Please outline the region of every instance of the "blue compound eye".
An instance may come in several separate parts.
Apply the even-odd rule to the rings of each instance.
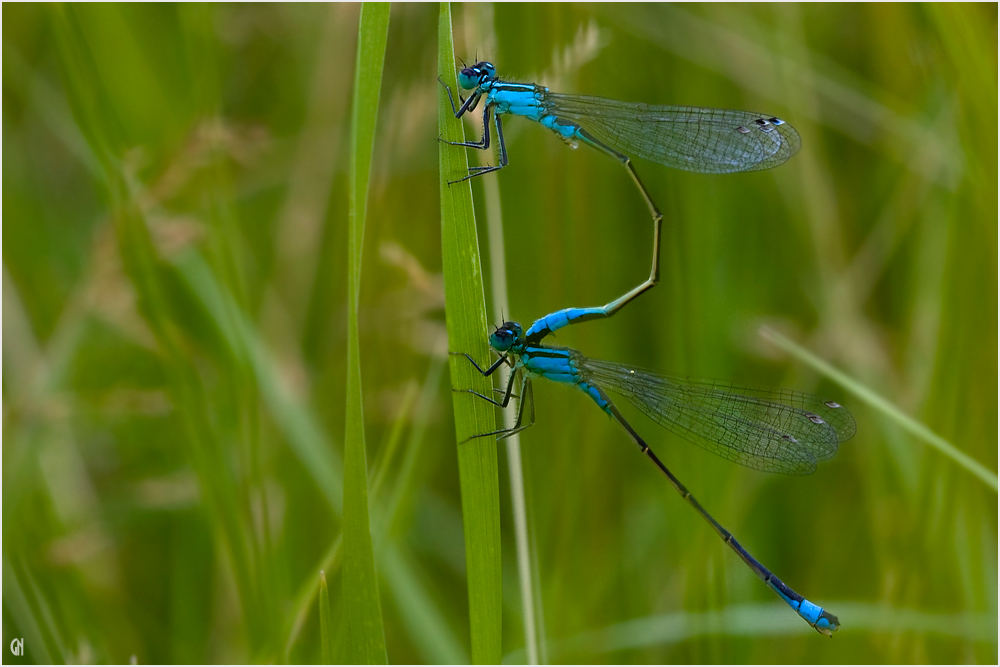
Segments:
[[[494,333],[490,335],[490,345],[496,350],[500,352],[506,352],[515,344],[522,334],[522,330],[519,324],[515,322],[507,322],[497,328]]]
[[[495,66],[488,62],[482,61],[471,67],[466,67],[459,71],[458,76],[458,82],[460,87],[465,90],[471,90],[476,88],[484,82],[495,78],[496,74]]]
[[[509,350],[514,340],[509,331],[501,329],[491,334],[489,339],[491,347],[500,352],[504,352]]]
[[[458,85],[464,90],[471,90],[477,87],[479,82],[479,72],[474,68],[463,68],[458,74]]]

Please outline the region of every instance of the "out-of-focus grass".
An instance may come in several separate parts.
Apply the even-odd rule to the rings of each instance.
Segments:
[[[344,474],[344,559],[342,584],[345,636],[343,662],[362,664],[387,664],[387,657],[371,530],[368,473],[362,388],[359,332],[361,271],[370,176],[390,14],[389,4],[368,2],[362,5],[358,34],[358,46],[352,102],[350,165],[347,326],[347,393]]]
[[[335,660],[333,649],[333,632],[334,622],[330,608],[329,591],[325,573],[321,571],[319,579],[319,589],[318,596],[319,600],[318,615],[318,619],[320,626],[321,650],[320,656],[323,664],[333,664]]]
[[[583,396],[536,383],[537,425],[523,436],[524,478],[547,656],[557,662],[996,662],[997,495],[977,478],[845,390],[756,335],[764,323],[837,368],[996,473],[997,10],[995,5],[538,5],[454,6],[457,55],[495,61],[503,74],[561,90],[630,100],[754,109],[787,118],[804,137],[801,154],[771,172],[713,177],[636,165],[666,216],[662,284],[611,320],[569,330],[556,341],[589,354],[672,372],[791,387],[838,397],[858,418],[858,435],[811,477],[767,476],[717,460],[637,418],[637,425],[706,507],[787,583],[840,616],[843,630],[826,642],[779,605]],[[317,576],[327,571],[332,619],[344,618],[340,549],[347,324],[348,133],[359,9],[351,5],[4,5],[3,640],[24,636],[27,661],[148,662],[316,661],[321,658]],[[402,5],[392,8],[372,168],[358,314],[372,537],[389,661],[462,662],[470,659],[469,595],[456,439],[446,363],[438,159],[438,6]],[[618,166],[592,150],[572,151],[538,125],[512,118],[505,126],[512,165],[472,184],[478,206],[486,178],[500,183],[512,318],[526,322],[560,307],[602,304],[642,279],[648,259],[648,214]],[[518,660],[525,644],[508,496],[502,491],[503,654]]]

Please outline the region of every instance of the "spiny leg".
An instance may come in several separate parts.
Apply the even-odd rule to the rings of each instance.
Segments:
[[[459,98],[462,103],[461,107],[457,111],[454,103],[451,89],[443,80],[439,75],[438,82],[445,88],[448,95],[452,111],[456,118],[461,118],[466,112],[474,110],[478,103],[481,93],[474,94],[464,101],[459,94]]]
[[[521,397],[518,403],[518,412],[514,427],[500,429],[471,436],[462,441],[463,443],[473,439],[490,436],[497,436],[498,441],[530,428],[535,422],[535,414],[532,385],[528,376],[524,375],[521,384],[520,393]],[[519,372],[512,372],[508,384],[503,402],[498,402],[473,390],[453,390],[462,393],[471,393],[499,407],[506,408],[512,395],[511,391],[513,383]],[[524,410],[526,402],[529,407],[529,423],[522,425]]]
[[[463,356],[475,367],[477,371],[485,377],[489,377],[503,364],[512,365],[506,354],[501,355],[497,360],[485,370],[481,368],[478,364],[468,353],[460,352],[449,352],[450,355],[457,356]]]
[[[489,119],[492,106],[488,103],[484,105],[483,114],[483,133],[481,139],[477,142],[455,142],[438,139],[442,142],[452,146],[475,148],[481,150],[487,150],[490,146],[490,140]],[[478,102],[478,95],[475,97]]]
[[[502,127],[501,114],[494,112],[494,119],[497,135],[499,150],[500,153],[498,166],[474,166],[469,168],[470,173],[466,176],[455,181],[449,181],[449,185],[465,181],[506,167],[509,163]],[[452,145],[456,145],[479,148],[484,148],[489,146],[488,137],[489,133],[488,128],[488,113],[484,113],[484,134],[487,138],[486,146],[483,147],[478,144],[471,144],[447,142]],[[487,106],[486,111],[491,107]]]
[[[499,402],[472,389],[452,389],[457,393],[469,393],[477,396],[499,407],[503,408],[507,407],[512,396],[512,389],[515,378],[517,374],[513,371],[508,380],[503,400]],[[510,364],[508,357],[503,355],[487,369],[482,369],[468,353],[461,353],[451,352],[450,354],[458,356],[463,356],[485,377],[489,377],[504,363]]]
[[[533,426],[535,422],[535,412],[533,396],[533,387],[529,378],[526,374],[522,382],[520,393],[522,397],[519,401],[519,406],[517,418],[513,427],[499,432],[497,439],[498,441],[512,436],[525,430]],[[529,420],[527,424],[522,425],[522,420],[524,408],[527,402],[529,413]]]

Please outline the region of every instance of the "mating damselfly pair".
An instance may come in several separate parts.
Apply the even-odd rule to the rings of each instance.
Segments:
[[[499,358],[485,369],[470,356],[460,352],[486,377],[505,364],[513,369],[500,401],[470,389],[462,390],[501,407],[508,407],[516,378],[521,378],[515,427],[472,436],[504,438],[530,427],[535,422],[531,377],[542,377],[580,389],[618,423],[678,492],[757,575],[818,632],[830,636],[840,626],[837,617],[799,595],[749,554],[700,504],[660,460],[613,403],[606,390],[620,394],[662,427],[724,458],[758,470],[796,474],[812,473],[817,463],[834,456],[840,444],[854,435],[855,423],[849,412],[838,403],[793,390],[759,388],[673,377],[617,363],[589,359],[575,350],[541,344],[546,336],[567,325],[611,316],[658,282],[662,215],[632,165],[632,155],[675,168],[703,173],[726,173],[767,169],[784,163],[801,145],[795,129],[777,117],[743,111],[627,103],[603,98],[554,93],[542,86],[502,81],[491,63],[481,62],[458,71],[458,85],[469,93],[457,109],[450,88],[443,81],[457,119],[483,102],[483,137],[477,142],[448,142],[456,146],[489,150],[491,111],[499,150],[498,166],[473,167],[458,182],[504,168],[509,163],[501,117],[506,114],[526,117],[548,127],[567,142],[583,142],[618,160],[625,167],[650,210],[654,226],[652,268],[646,281],[602,307],[563,309],[537,320],[526,332],[517,322],[505,322],[490,335],[490,345]]]

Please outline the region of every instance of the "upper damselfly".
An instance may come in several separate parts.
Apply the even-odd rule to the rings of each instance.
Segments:
[[[508,114],[526,117],[549,128],[568,143],[583,142],[616,159],[625,167],[649,208],[654,224],[652,265],[648,280],[602,307],[589,309],[588,319],[610,316],[658,282],[662,215],[632,165],[631,157],[643,158],[669,167],[702,173],[729,173],[768,169],[780,165],[799,150],[801,140],[793,127],[773,115],[744,111],[683,106],[664,106],[624,102],[598,97],[555,93],[540,85],[508,82],[499,79],[493,64],[484,61],[458,71],[458,85],[469,94],[456,109],[450,87],[439,79],[447,92],[456,119],[474,110],[483,99],[483,134],[479,142],[446,142],[452,145],[486,150],[490,148],[490,115],[492,110],[499,151],[498,166],[474,166],[457,182],[498,170],[508,165],[508,155],[503,133],[502,115]]]

